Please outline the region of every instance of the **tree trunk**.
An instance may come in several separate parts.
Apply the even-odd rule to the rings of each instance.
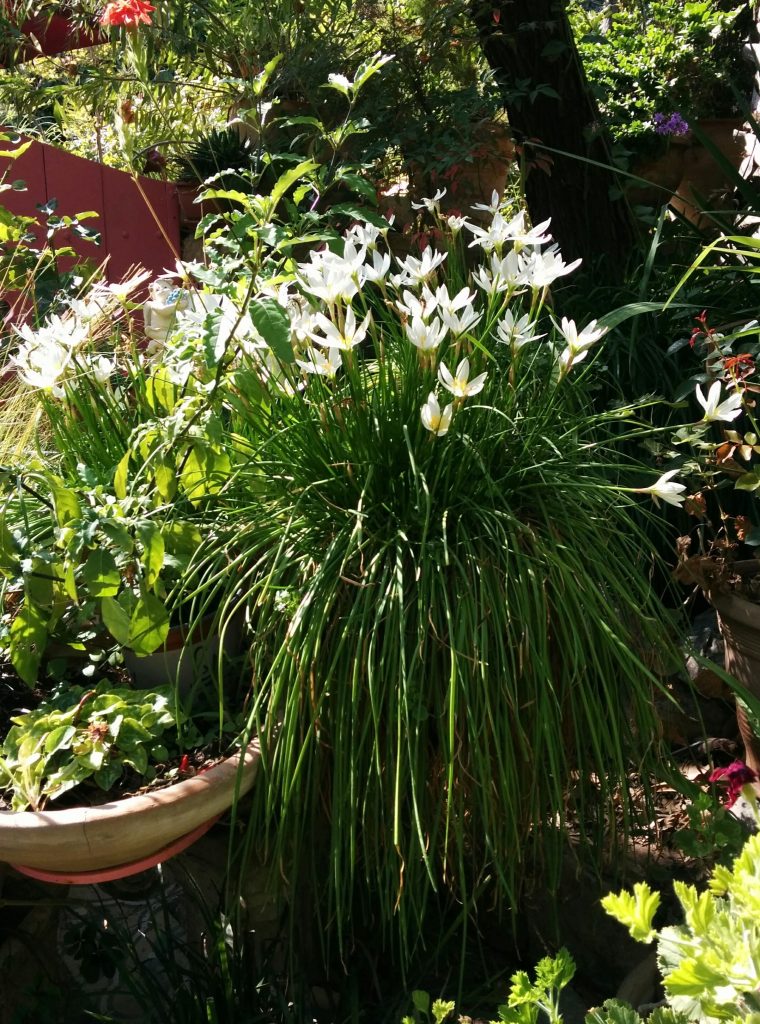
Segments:
[[[553,235],[566,259],[583,258],[586,270],[592,266],[607,279],[620,278],[636,238],[636,228],[626,199],[612,197],[620,190],[614,172],[608,170],[611,160],[596,104],[590,92],[562,0],[470,0],[470,7],[484,53],[502,89],[511,130],[523,150],[526,169],[525,188],[527,204],[534,223],[551,217]],[[605,165],[600,168],[586,160]]]

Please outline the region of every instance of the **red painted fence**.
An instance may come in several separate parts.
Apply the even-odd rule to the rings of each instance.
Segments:
[[[0,204],[19,215],[40,216],[36,206],[54,197],[58,200],[56,214],[73,216],[86,211],[95,211],[99,216],[84,223],[101,233],[101,245],[97,248],[66,229],[55,236],[57,246],[69,245],[81,256],[97,261],[108,259],[105,276],[112,282],[120,280],[134,264],[139,264],[155,273],[173,265],[180,252],[179,213],[176,185],[139,176],[136,182],[129,174],[73,155],[51,145],[35,142],[23,155],[12,161],[0,157],[0,179],[25,181],[27,188],[25,192],[7,191],[0,194]]]

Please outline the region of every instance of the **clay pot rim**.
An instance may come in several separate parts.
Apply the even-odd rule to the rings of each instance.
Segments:
[[[244,796],[252,787],[261,757],[260,743],[255,737],[246,747],[241,761],[241,751],[233,754],[206,771],[152,793],[140,794],[95,806],[39,811],[0,811],[0,860],[52,871],[72,870],[81,871],[112,867],[146,857],[192,831],[229,808],[235,799]]]

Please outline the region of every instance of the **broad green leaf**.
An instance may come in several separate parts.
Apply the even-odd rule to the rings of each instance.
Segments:
[[[125,646],[129,644],[131,619],[129,614],[113,597],[104,597],[101,601],[101,614],[104,624],[110,633],[119,644]]]
[[[18,547],[10,531],[7,527],[2,519],[0,519],[0,574],[10,578],[16,575],[20,567],[18,556]]]
[[[67,487],[60,481],[54,478],[50,482],[50,488],[54,502],[56,517],[59,527],[65,527],[71,522],[80,518],[81,514],[80,506],[75,492]]]
[[[619,894],[609,894],[602,899],[602,907],[626,927],[635,940],[646,943],[652,941],[656,934],[652,926],[653,919],[660,903],[660,894],[652,891],[646,883],[637,883],[632,893],[623,891]]]
[[[170,622],[168,613],[163,603],[154,594],[148,593],[140,597],[136,605],[131,618],[128,641],[128,645],[138,657],[144,657],[154,652],[164,644],[169,631]]]
[[[310,159],[302,162],[285,172],[279,177],[272,190],[269,197],[270,211],[273,212],[280,200],[295,182],[300,178],[310,173],[318,168],[318,163]]]
[[[52,754],[59,750],[69,747],[76,733],[76,728],[72,725],[61,725],[47,734],[44,745],[45,751],[48,755]]]
[[[259,333],[278,359],[285,364],[295,361],[291,343],[291,323],[288,313],[276,300],[269,298],[259,298],[252,301],[249,306],[249,313],[254,324]]]
[[[120,574],[113,555],[107,549],[98,549],[90,551],[82,572],[83,579],[87,583],[90,594],[97,598],[112,597],[118,593],[121,583]]]
[[[615,999],[610,999],[605,1001],[602,1007],[593,1008],[585,1015],[585,1024],[641,1024],[641,1019],[638,1013],[628,1004]]]
[[[144,774],[148,766],[148,756],[144,746],[140,745],[133,748],[129,753],[123,755],[123,759],[124,763],[129,765],[140,774]]]
[[[170,502],[174,497],[176,493],[176,473],[174,468],[171,463],[164,459],[156,460],[154,467],[154,478],[158,492],[164,502]]]
[[[663,982],[666,993],[671,996],[689,996],[697,998],[704,995],[706,991],[715,986],[725,985],[727,981],[726,972],[713,969],[701,960],[691,958],[683,959],[677,967],[664,977]]]
[[[146,523],[137,528],[137,535],[143,546],[141,561],[145,569],[145,582],[150,587],[154,586],[164,565],[165,546],[164,539],[158,527],[152,523]]]
[[[40,663],[47,641],[48,633],[46,619],[41,610],[27,600],[17,613],[10,627],[10,642],[9,647],[12,664],[19,676],[28,686],[33,687],[37,684]]]
[[[165,526],[162,531],[165,538],[167,549],[173,553],[180,553],[193,554],[201,544],[203,539],[197,527],[187,521],[176,521]]]
[[[760,473],[756,470],[752,470],[741,475],[736,481],[735,486],[737,490],[753,492],[760,488]]]
[[[430,998],[427,992],[420,990],[414,990],[411,994],[412,1002],[414,1006],[419,1012],[428,1013],[430,1006]]]
[[[129,468],[130,453],[128,450],[118,463],[114,476],[114,493],[117,498],[122,499],[126,497],[128,472]]]

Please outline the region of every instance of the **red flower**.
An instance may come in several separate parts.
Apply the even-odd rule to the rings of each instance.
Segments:
[[[758,777],[756,773],[741,761],[736,760],[727,767],[715,769],[709,776],[709,782],[724,780],[728,786],[728,791],[724,802],[726,807],[731,807],[741,795],[742,789],[747,784],[758,781]]]
[[[111,0],[106,6],[100,19],[101,25],[112,27],[124,26],[129,27],[136,27],[141,23],[151,25],[150,12],[154,11],[156,8],[146,0]]]

